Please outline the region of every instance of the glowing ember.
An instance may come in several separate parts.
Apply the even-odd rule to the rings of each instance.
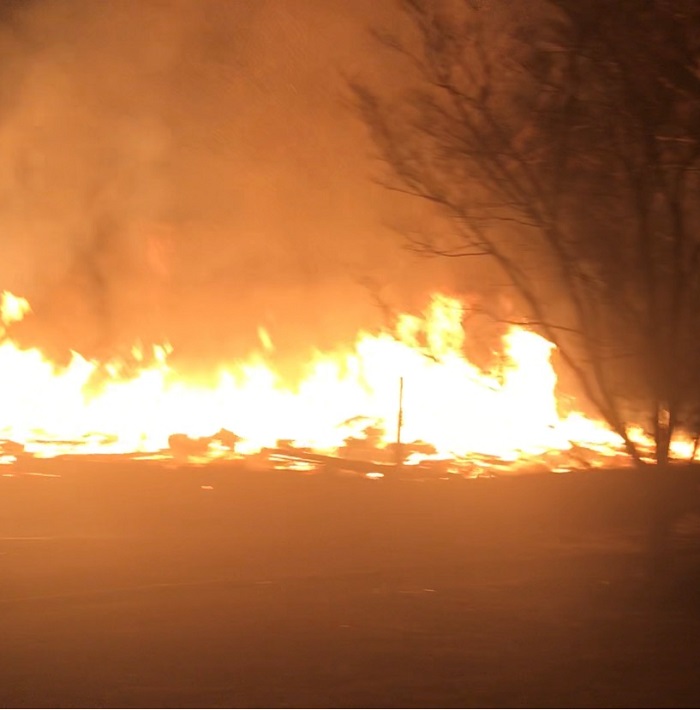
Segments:
[[[209,458],[254,453],[264,447],[278,447],[280,440],[321,453],[349,452],[351,444],[385,451],[387,461],[394,461],[390,449],[396,439],[399,378],[404,381],[402,442],[424,442],[404,450],[407,465],[428,459],[476,460],[479,456],[511,461],[578,446],[598,452],[599,459],[619,453],[620,441],[602,424],[577,413],[560,416],[555,395],[556,376],[550,362],[553,345],[533,332],[514,327],[505,335],[498,372],[485,373],[463,356],[464,338],[461,303],[440,295],[434,297],[423,318],[403,314],[398,320],[394,333],[360,334],[352,348],[331,353],[319,353],[312,358],[300,383],[288,386],[260,355],[220,370],[215,385],[203,385],[169,367],[170,345],[133,349],[131,363],[117,360],[99,364],[75,353],[67,368],[56,367],[38,349],[21,349],[6,335],[0,343],[0,435],[8,445],[23,445],[26,451],[42,458],[69,452],[94,453],[177,452]],[[2,296],[1,317],[6,326],[21,319],[29,309],[27,301],[6,292]],[[273,339],[262,328],[258,333],[265,352],[273,350]]]

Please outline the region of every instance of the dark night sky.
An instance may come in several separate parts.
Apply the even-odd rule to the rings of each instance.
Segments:
[[[382,81],[383,63],[365,29],[371,24],[391,21],[391,3],[335,0],[114,0],[108,4],[91,0],[34,0],[4,23],[1,65],[6,76],[0,112],[0,180],[1,286],[27,295],[37,307],[32,337],[82,348],[115,348],[138,336],[148,339],[170,338],[180,350],[240,353],[253,343],[258,323],[267,326],[278,342],[324,346],[364,325],[378,325],[381,316],[359,280],[370,278],[386,286],[387,297],[399,307],[416,307],[429,287],[453,285],[444,266],[409,255],[386,225],[410,224],[423,208],[400,202],[370,180],[377,171],[364,130],[345,103],[341,71]]]

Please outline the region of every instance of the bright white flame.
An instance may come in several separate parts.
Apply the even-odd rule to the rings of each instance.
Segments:
[[[361,333],[353,346],[330,353],[317,353],[308,363],[304,377],[296,385],[288,384],[260,355],[222,368],[213,384],[202,384],[169,366],[170,346],[134,347],[129,365],[119,359],[100,364],[74,353],[68,367],[58,368],[37,349],[21,349],[9,338],[0,341],[0,437],[23,444],[28,451],[44,457],[71,450],[86,452],[152,452],[167,449],[170,434],[181,433],[193,438],[209,437],[223,428],[239,436],[235,450],[240,454],[275,446],[280,439],[328,453],[337,450],[349,437],[364,438],[368,422],[379,428],[379,446],[391,444],[396,436],[399,377],[404,381],[402,441],[426,441],[436,449],[435,457],[468,457],[476,452],[509,461],[547,451],[570,449],[572,440],[596,446],[604,455],[619,449],[619,439],[603,425],[576,412],[562,419],[557,409],[555,373],[549,360],[554,345],[535,333],[513,326],[504,338],[501,364],[496,372],[486,373],[465,358],[461,303],[441,295],[435,296],[423,317],[404,315],[398,319],[395,332]],[[30,310],[27,301],[4,292],[1,309],[4,324],[19,321]],[[230,450],[224,444],[204,441],[204,454],[214,456]],[[257,332],[266,353],[273,349],[272,337],[262,328]],[[431,456],[412,453],[410,463]]]
[[[15,295],[7,291],[3,291],[0,303],[0,319],[4,325],[8,325],[12,323],[21,321],[25,315],[31,311],[31,307],[26,299]]]

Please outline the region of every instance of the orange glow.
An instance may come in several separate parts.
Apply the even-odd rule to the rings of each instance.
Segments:
[[[95,362],[74,353],[68,367],[58,368],[37,349],[22,349],[7,336],[0,341],[0,439],[23,445],[27,452],[41,458],[64,453],[151,453],[175,451],[178,441],[185,454],[207,459],[248,455],[283,442],[332,455],[351,440],[365,442],[387,461],[394,461],[387,447],[396,440],[399,378],[404,380],[402,437],[407,465],[430,459],[472,463],[483,459],[515,462],[557,452],[587,451],[587,465],[595,465],[621,453],[620,439],[601,423],[576,412],[563,416],[558,411],[555,390],[557,379],[550,361],[553,345],[535,333],[514,326],[506,333],[497,371],[484,372],[463,356],[465,336],[460,301],[436,294],[423,316],[401,315],[393,332],[360,333],[353,346],[330,353],[316,353],[308,362],[303,379],[294,385],[284,382],[261,354],[221,368],[214,384],[200,384],[194,376],[176,372],[168,363],[173,349],[167,344],[132,350],[132,361]],[[0,309],[4,325],[20,320],[30,307],[25,300],[4,292]],[[261,328],[258,333],[265,354],[274,350],[272,335]]]

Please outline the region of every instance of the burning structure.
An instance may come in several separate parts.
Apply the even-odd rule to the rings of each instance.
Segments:
[[[603,465],[627,458],[620,441],[604,424],[573,409],[564,414],[557,402],[557,377],[550,358],[554,346],[538,334],[518,326],[509,327],[489,369],[480,368],[465,356],[464,308],[458,299],[436,294],[422,315],[399,314],[392,330],[359,334],[351,346],[312,355],[297,383],[286,382],[271,362],[274,339],[262,329],[260,352],[220,368],[214,377],[180,372],[170,364],[171,345],[135,346],[129,357],[98,362],[74,352],[68,365],[58,367],[37,348],[24,349],[11,338],[12,324],[20,321],[31,308],[26,300],[5,292],[2,299],[3,339],[0,345],[1,410],[0,435],[4,440],[4,462],[13,463],[19,455],[45,458],[69,454],[113,454],[206,461],[259,456],[290,467],[304,462],[310,467],[334,460],[369,462],[361,470],[393,463],[441,467],[441,471],[473,475],[496,469],[511,470],[540,464],[554,470]],[[677,454],[687,453],[679,442]]]

